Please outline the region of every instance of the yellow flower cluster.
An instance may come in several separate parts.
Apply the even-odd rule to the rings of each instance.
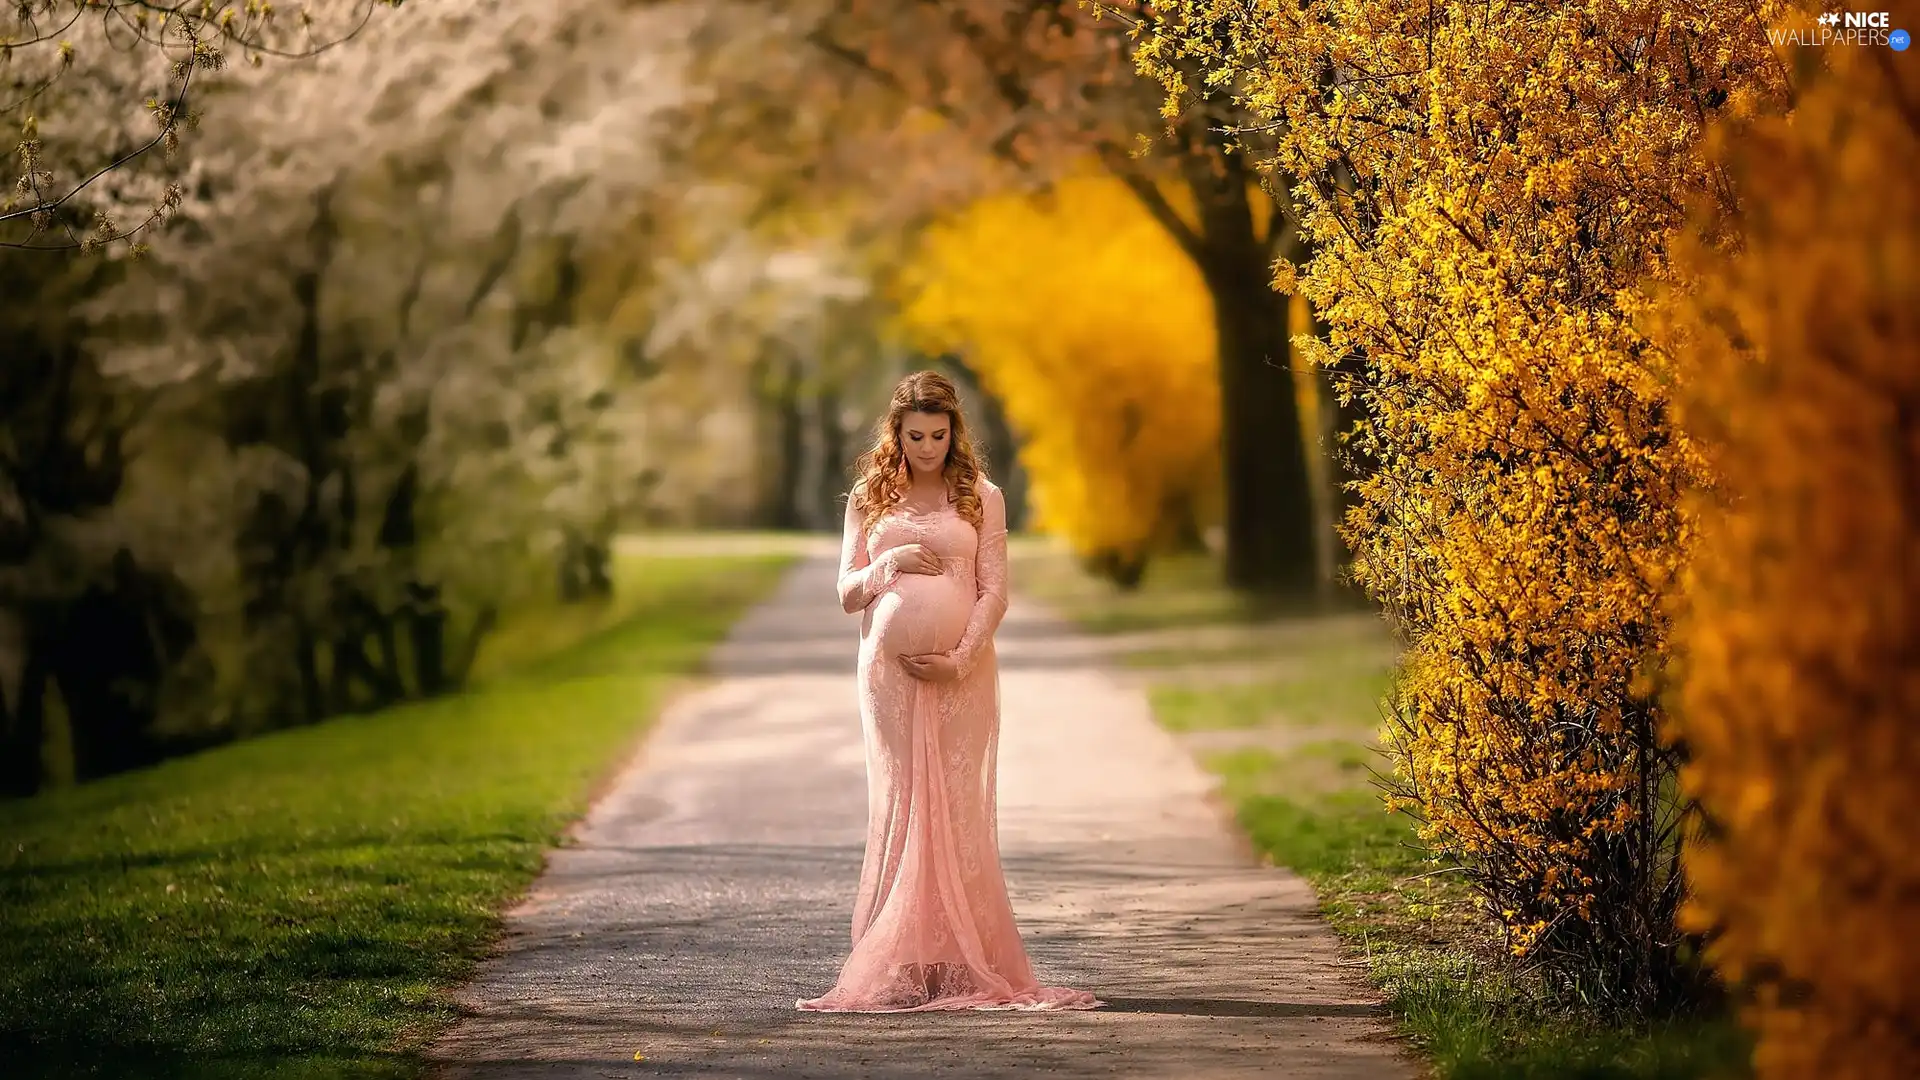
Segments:
[[[1126,187],[1111,179],[1067,180],[1043,196],[1011,195],[982,201],[930,232],[909,277],[902,321],[910,340],[927,351],[959,350],[973,364],[1022,439],[1021,459],[1032,479],[1032,499],[1041,526],[1066,538],[1081,556],[1123,582],[1135,579],[1153,550],[1204,527],[1219,516],[1219,403],[1211,300],[1196,269]]]
[[[1684,421],[1711,450],[1723,495],[1705,510],[1680,625],[1679,728],[1693,756],[1683,778],[1712,823],[1687,851],[1694,898],[1682,914],[1688,928],[1711,933],[1708,955],[1725,974],[1751,988],[1758,1074],[1771,1080],[1892,1080],[1920,1075],[1920,849],[1907,816],[1920,768],[1920,284],[1920,67],[1882,47],[1829,50],[1829,69],[1806,72],[1789,119],[1761,117],[1728,133],[1728,184],[1740,193],[1741,218],[1715,220],[1674,256],[1696,286],[1676,304],[1665,344],[1697,368],[1686,381]]]
[[[1682,890],[1676,867],[1684,805],[1674,791],[1679,752],[1662,742],[1659,690],[1672,622],[1666,603],[1694,540],[1694,515],[1685,493],[1708,484],[1707,461],[1674,419],[1675,370],[1633,320],[1640,286],[1670,275],[1665,251],[1714,177],[1703,136],[1728,105],[1773,93],[1780,70],[1746,4],[1714,0],[1687,5],[1581,0],[1559,5],[1403,4],[1389,0],[1179,0],[1155,5],[1137,56],[1175,92],[1203,80],[1271,120],[1266,164],[1291,183],[1314,256],[1279,282],[1303,292],[1331,329],[1327,340],[1297,342],[1309,361],[1359,360],[1343,391],[1365,398],[1369,420],[1353,437],[1375,466],[1345,527],[1359,578],[1396,613],[1409,643],[1388,732],[1403,798],[1423,815],[1428,842],[1465,860],[1514,945],[1599,996],[1641,1006],[1684,992],[1688,978],[1672,926]]]

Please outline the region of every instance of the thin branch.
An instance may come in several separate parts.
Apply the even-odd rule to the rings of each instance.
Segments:
[[[169,116],[161,131],[145,144],[102,167],[86,179],[55,200],[48,202],[44,198],[36,205],[21,210],[0,213],[0,223],[56,211],[87,187],[107,174],[146,153],[165,140],[177,126],[181,108],[185,102],[192,78],[192,66],[190,65],[182,84],[180,94],[176,97]],[[39,194],[37,182],[34,190]]]
[[[1109,144],[1101,144],[1101,156],[1110,173],[1126,185],[1151,215],[1197,264],[1205,252],[1203,240],[1196,230],[1183,219],[1151,179],[1141,174],[1124,152]]]
[[[177,144],[181,122],[190,116],[188,107],[197,68],[222,66],[223,55],[207,41],[213,37],[246,52],[288,59],[308,59],[357,37],[371,21],[375,7],[396,5],[400,0],[364,0],[356,23],[338,36],[298,50],[275,48],[260,35],[269,19],[251,14],[237,30],[228,17],[234,12],[231,2],[214,9],[195,0],[170,5],[144,0],[111,0],[99,9],[110,47],[131,55],[142,43],[165,53],[171,48],[165,37],[168,27],[176,25],[186,43],[184,57],[171,61],[179,79],[179,89],[166,104],[150,107],[160,117],[161,129],[148,141],[107,163],[55,198],[40,187],[44,172],[38,168],[39,145],[33,138],[21,144],[26,166],[25,186],[36,200],[24,208],[0,213],[0,225],[22,219],[30,220],[37,235],[61,209],[108,174],[125,167],[160,146]],[[75,234],[71,223],[60,224],[71,243],[56,244],[0,240],[0,248],[36,251],[70,250],[131,239],[159,224],[181,199],[177,188],[170,187],[167,195],[140,226],[125,232],[103,225],[100,236],[85,241]],[[73,17],[54,32],[11,44],[6,51],[47,43],[74,26],[89,7],[77,6]],[[59,78],[58,74],[33,92],[0,110],[13,111],[36,99]],[[134,36],[124,47],[114,44],[112,29],[115,20]],[[159,15],[157,28],[149,31],[144,18],[129,18],[128,9]],[[30,26],[33,22],[30,9],[22,11]]]

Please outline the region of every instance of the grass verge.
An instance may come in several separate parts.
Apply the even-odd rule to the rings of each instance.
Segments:
[[[500,911],[529,884],[595,784],[622,758],[672,687],[700,669],[705,654],[746,607],[769,591],[791,559],[777,556],[621,558],[615,601],[524,612],[507,624],[482,658],[477,688],[458,696],[271,734],[144,770],[0,806],[0,1054],[9,1077],[410,1077],[421,1072],[420,1049],[454,1014],[447,991],[467,978],[498,932]]]
[[[1719,1016],[1635,1025],[1602,1021],[1546,999],[1534,983],[1510,966],[1459,875],[1426,857],[1407,817],[1385,812],[1371,770],[1384,767],[1376,741],[1380,699],[1390,685],[1394,651],[1380,621],[1368,614],[1278,615],[1237,599],[1220,584],[1216,563],[1199,555],[1155,562],[1137,592],[1121,594],[1079,572],[1065,556],[1032,543],[1017,550],[1013,576],[1021,589],[1049,603],[1090,633],[1115,635],[1115,660],[1143,682],[1156,716],[1221,780],[1221,792],[1255,847],[1275,863],[1293,868],[1315,887],[1329,923],[1385,997],[1402,1030],[1442,1080],[1713,1080],[1748,1076],[1749,1042],[1735,1025]]]

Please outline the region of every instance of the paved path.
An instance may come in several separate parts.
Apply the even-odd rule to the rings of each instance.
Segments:
[[[863,839],[864,775],[852,671],[858,624],[834,605],[830,558],[805,558],[775,598],[748,615],[716,656],[717,681],[678,700],[509,920],[507,941],[460,998],[471,1012],[434,1046],[444,1077],[920,1077],[1133,1076],[1163,1078],[1270,1077],[1403,1080],[1416,1074],[1314,911],[1311,890],[1291,873],[1256,867],[1212,806],[1206,776],[1150,718],[1144,700],[1101,670],[1067,628],[1016,600],[998,637],[1002,666],[1001,838],[1014,906],[1042,980],[1095,990],[1113,1006],[1096,1012],[1053,1014],[970,1013],[899,1016],[798,1014],[792,1003],[829,987],[846,943]]]

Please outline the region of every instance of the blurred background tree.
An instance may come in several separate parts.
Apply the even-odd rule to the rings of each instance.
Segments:
[[[1238,587],[1298,594],[1314,592],[1321,571],[1311,465],[1315,434],[1303,428],[1292,375],[1287,301],[1266,287],[1273,259],[1304,255],[1292,215],[1278,210],[1224,124],[1241,113],[1229,99],[1203,101],[1167,122],[1159,116],[1163,97],[1134,75],[1127,27],[1073,0],[1023,4],[978,4],[959,0],[906,4],[854,0],[809,0],[772,14],[752,5],[715,5],[707,35],[727,39],[705,67],[724,87],[721,112],[706,115],[713,157],[737,175],[764,175],[767,198],[782,205],[844,204],[858,192],[866,229],[910,235],[929,221],[1010,188],[1039,189],[1083,171],[1091,160],[1127,190],[1199,274],[1208,295],[1216,353],[1225,574]],[[753,147],[736,150],[751,130]],[[873,161],[892,163],[876,174]]]
[[[931,349],[962,349],[1021,436],[1039,523],[1067,539],[1082,561],[1125,588],[1135,586],[1154,552],[1200,547],[1202,531],[1219,522],[1219,402],[1210,304],[1204,280],[1124,184],[1098,175],[1060,183],[1043,196],[1015,194],[980,202],[931,232],[906,286],[912,293],[901,315],[910,336]]]
[[[1708,824],[1692,838],[1687,866],[1694,887],[1685,922],[1709,941],[1709,957],[1744,993],[1759,1036],[1756,1071],[1770,1080],[1813,1076],[1875,1080],[1920,1075],[1920,951],[1910,930],[1920,923],[1920,862],[1903,814],[1920,763],[1920,354],[1920,307],[1920,200],[1912,183],[1886,183],[1920,169],[1920,75],[1882,45],[1803,55],[1795,66],[1791,116],[1763,98],[1731,122],[1715,147],[1738,203],[1714,208],[1675,251],[1692,287],[1672,293],[1661,342],[1687,371],[1684,413],[1713,458],[1719,485],[1699,498],[1704,524],[1680,606],[1677,733],[1692,757],[1684,780],[1706,809]]]
[[[44,772],[82,779],[145,763],[161,753],[156,721],[212,680],[202,641],[201,601],[170,556],[188,550],[162,534],[193,516],[174,504],[143,518],[141,460],[184,406],[122,379],[106,357],[88,305],[123,288],[131,275],[122,261],[70,261],[45,249],[135,254],[157,225],[205,211],[198,158],[181,151],[183,131],[196,125],[198,92],[231,60],[265,55],[312,56],[356,34],[381,2],[330,4],[296,25],[267,19],[257,5],[214,4],[173,11],[146,4],[28,0],[0,12],[6,86],[0,114],[21,133],[9,158],[18,169],[0,203],[0,304],[0,431],[0,675],[5,791],[33,790]],[[49,717],[59,736],[51,763],[41,759]]]
[[[583,4],[411,6],[368,24],[348,48],[321,52],[300,63],[226,69],[201,97],[217,106],[174,158],[139,157],[61,205],[62,215],[105,209],[170,176],[192,178],[172,201],[168,233],[143,258],[76,261],[15,247],[0,255],[6,290],[5,566],[0,566],[7,773],[12,791],[32,790],[42,779],[84,778],[227,737],[458,689],[502,608],[543,596],[588,597],[608,589],[607,554],[620,520],[643,511],[674,515],[670,415],[697,407],[697,386],[654,387],[663,368],[649,343],[663,312],[649,300],[665,221],[682,193],[664,180],[659,122],[684,94],[690,10],[671,4],[633,12]],[[129,87],[152,75],[152,52],[76,48],[75,71]],[[117,136],[57,141],[82,159]]]

